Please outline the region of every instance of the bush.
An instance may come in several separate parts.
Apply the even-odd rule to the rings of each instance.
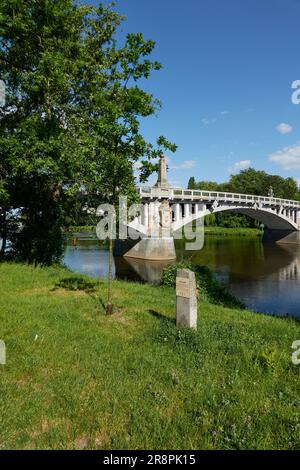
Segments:
[[[182,262],[169,266],[164,269],[161,280],[161,286],[176,287],[176,279],[177,269],[191,269],[195,274],[197,287],[199,291],[200,298],[206,301],[232,308],[245,308],[245,306],[235,297],[229,292],[226,286],[216,279],[208,267],[198,265],[194,265],[188,262]]]

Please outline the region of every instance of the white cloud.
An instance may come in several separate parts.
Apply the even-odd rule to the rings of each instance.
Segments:
[[[229,111],[228,111],[224,110],[226,111],[221,111],[220,114],[223,115],[228,115],[229,113]]]
[[[194,160],[185,160],[182,164],[175,166],[170,166],[170,169],[174,170],[183,169],[190,169],[194,168],[197,164],[198,163]]]
[[[274,153],[269,156],[269,160],[279,165],[285,170],[295,170],[300,169],[300,141],[298,143],[292,146],[286,147],[283,149]]]
[[[287,134],[291,133],[293,131],[293,127],[290,125],[286,123],[283,122],[278,125],[277,125],[276,129],[279,133],[284,135]]]
[[[233,165],[233,166],[228,169],[229,172],[236,173],[240,171],[244,170],[250,167],[251,165],[251,160],[242,160],[238,162],[235,162]]]
[[[169,180],[169,183],[172,188],[182,188],[182,182],[181,182],[178,180]]]
[[[212,119],[207,118],[203,118],[201,121],[204,126],[208,126],[215,123],[218,120],[215,118],[210,118]]]
[[[187,160],[182,163],[181,168],[185,168],[187,169],[194,168],[196,165],[196,161],[194,160]]]

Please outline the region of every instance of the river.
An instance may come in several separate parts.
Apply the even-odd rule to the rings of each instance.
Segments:
[[[245,304],[250,310],[277,315],[289,315],[300,319],[300,247],[290,245],[262,244],[260,238],[236,237],[219,237],[206,235],[204,247],[200,252],[185,251],[181,242],[176,242],[177,260],[189,260],[193,263],[207,266],[215,273],[216,277],[227,284],[231,292]],[[64,264],[74,272],[87,274],[94,277],[107,275],[108,261],[108,251],[95,239],[90,239],[84,234],[79,234],[76,248],[72,247],[71,240],[66,247],[64,259]],[[163,269],[168,263],[162,262],[148,262],[140,260],[118,258],[114,259],[114,277],[121,279],[158,283]]]

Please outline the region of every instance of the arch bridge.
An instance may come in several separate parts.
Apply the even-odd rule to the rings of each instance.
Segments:
[[[176,258],[173,235],[183,227],[210,214],[227,211],[243,214],[257,220],[263,224],[265,229],[264,240],[277,241],[278,242],[300,244],[300,201],[281,199],[274,197],[201,190],[178,189],[170,187],[167,178],[167,167],[165,157],[161,154],[157,183],[151,188],[141,187],[137,188],[140,196],[141,204],[141,209],[136,217],[130,222],[129,227],[140,234],[140,240],[126,252],[125,256],[137,258],[158,260],[163,259],[172,259]]]

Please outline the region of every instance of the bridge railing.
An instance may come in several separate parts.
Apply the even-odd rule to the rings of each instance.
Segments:
[[[138,187],[141,198],[146,198],[169,197],[170,199],[208,201],[214,201],[214,200],[226,202],[255,203],[262,203],[266,205],[277,206],[284,206],[294,208],[300,208],[300,201],[289,200],[272,197],[252,195],[236,193],[221,192],[215,191],[197,190],[175,189],[171,188],[167,190],[165,189],[161,191],[157,188],[142,187]]]

